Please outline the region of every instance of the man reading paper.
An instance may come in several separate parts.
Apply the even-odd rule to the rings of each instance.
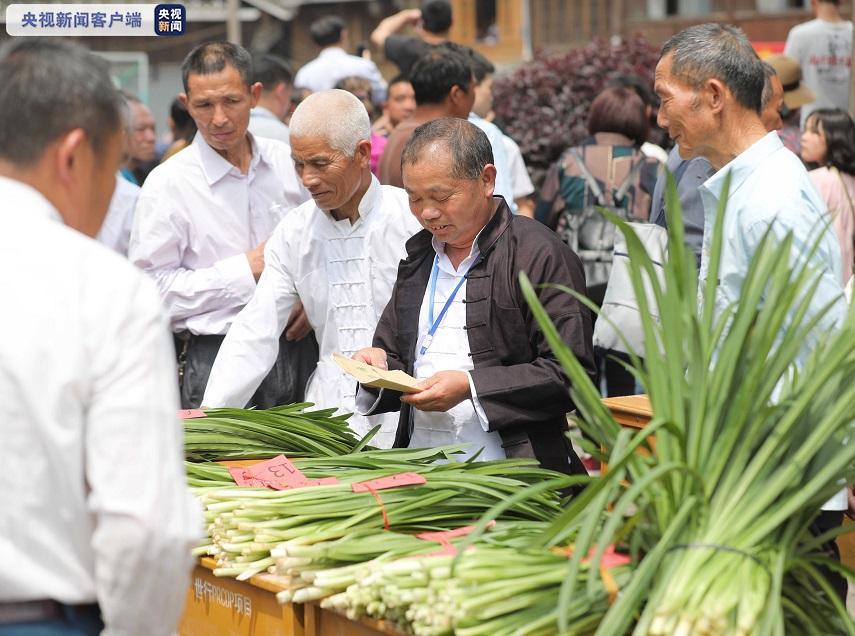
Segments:
[[[578,257],[548,229],[530,219],[513,215],[503,197],[493,196],[496,175],[490,144],[482,130],[464,120],[444,117],[418,127],[402,155],[403,179],[411,210],[424,229],[407,242],[407,258],[401,263],[392,296],[375,331],[373,347],[356,352],[354,358],[380,368],[405,371],[422,381],[422,391],[409,394],[360,386],[356,408],[367,415],[401,409],[395,447],[420,447],[465,441],[471,443],[470,456],[483,447],[481,458],[536,457],[544,467],[572,474],[585,472],[565,436],[567,412],[573,409],[567,378],[542,335],[519,287],[518,274],[524,270],[534,284],[557,283],[580,291],[585,289],[584,274]],[[553,288],[537,288],[540,299],[563,338],[593,377],[592,317],[588,309],[570,295]]]

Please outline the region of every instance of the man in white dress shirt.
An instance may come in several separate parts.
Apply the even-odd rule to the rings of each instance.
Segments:
[[[123,256],[127,257],[133,222],[133,215],[139,196],[140,188],[122,177],[121,173],[117,171],[115,189],[111,198],[107,214],[95,239]]]
[[[681,158],[706,157],[715,172],[699,188],[705,221],[699,275],[699,290],[704,288],[708,274],[713,226],[726,181],[730,178],[716,291],[713,302],[717,316],[726,313],[738,301],[752,260],[767,230],[778,243],[791,234],[791,267],[805,267],[815,275],[813,294],[801,320],[817,320],[801,343],[795,366],[802,368],[821,335],[841,328],[847,311],[841,285],[839,246],[830,225],[824,222],[826,207],[813,186],[801,161],[784,147],[776,132],[767,130],[761,114],[766,71],[744,33],[732,25],[704,24],[687,28],[666,41],[655,72],[655,90],[662,100],[657,122],[678,142]],[[840,525],[849,503],[844,489],[824,505],[810,530],[818,536]],[[846,599],[847,581],[838,572],[828,569],[826,575],[844,603]],[[824,544],[829,556],[839,561],[839,551],[833,539]]]
[[[356,404],[361,414],[401,411],[395,447],[421,447],[469,441],[469,456],[483,448],[480,458],[536,457],[544,467],[568,473],[584,473],[584,468],[566,440],[566,414],[573,409],[568,379],[540,331],[517,283],[520,270],[527,273],[560,335],[594,377],[591,312],[575,298],[556,289],[539,287],[541,283],[556,283],[584,293],[586,280],[578,256],[551,231],[532,219],[512,214],[504,198],[494,195],[496,173],[488,137],[473,124],[457,118],[439,118],[417,128],[401,156],[403,179],[412,212],[424,229],[407,242],[407,259],[401,263],[391,298],[378,323],[372,347],[359,351],[352,357],[377,367],[404,371],[422,380],[423,391],[411,394],[360,389]]]
[[[182,97],[199,130],[192,144],[152,171],[139,196],[131,242],[129,258],[156,280],[178,339],[182,407],[199,407],[212,362],[233,319],[251,298],[264,267],[264,244],[282,216],[310,197],[299,182],[286,143],[252,136],[247,130],[251,108],[257,104],[262,85],[250,83],[252,59],[246,50],[232,43],[216,42],[202,44],[189,53],[182,66],[185,93]],[[263,408],[302,400],[305,385],[318,357],[314,339],[305,337],[309,330],[301,306],[295,306],[289,327],[280,342],[278,361],[250,404]]]
[[[267,54],[258,59],[253,61],[253,82],[261,83],[262,89],[258,103],[251,111],[249,126],[249,130],[254,136],[276,139],[289,143],[289,130],[283,119],[291,107],[291,98],[293,86],[293,74],[288,63],[280,57]]]
[[[0,315],[0,451],[0,636],[128,634],[168,634],[174,631],[182,609],[192,563],[191,548],[201,535],[201,515],[185,484],[181,428],[175,414],[178,406],[171,339],[154,284],[128,262],[93,240],[106,213],[122,151],[122,105],[103,60],[60,38],[17,38],[0,51],[0,202],[0,288],[9,301]]]
[[[405,254],[405,243],[420,227],[409,212],[406,194],[399,188],[381,185],[370,172],[370,122],[364,106],[354,95],[339,89],[312,94],[298,106],[291,121],[292,152],[298,172],[314,198],[287,215],[277,227],[265,248],[266,267],[253,298],[234,321],[213,367],[203,402],[207,407],[243,406],[274,362],[277,341],[294,303],[302,300],[308,319],[319,340],[321,356],[307,391],[307,399],[323,407],[336,407],[353,412],[356,384],[330,360],[333,353],[349,356],[370,344],[378,319],[390,297],[399,261]],[[378,423],[384,426],[371,443],[389,448],[394,439],[398,416],[353,417],[349,426],[361,436]]]
[[[353,76],[363,77],[372,83],[372,101],[379,106],[386,99],[386,85],[377,66],[373,61],[346,53],[347,33],[344,21],[336,16],[325,16],[312,23],[310,27],[310,33],[313,40],[321,50],[318,56],[299,69],[295,78],[295,86],[316,92],[331,89],[342,79]]]

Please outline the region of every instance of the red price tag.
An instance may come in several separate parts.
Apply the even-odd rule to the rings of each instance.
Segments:
[[[329,477],[317,479],[308,479],[284,454],[271,459],[245,467],[237,467],[229,468],[229,472],[239,486],[256,487],[265,487],[277,490],[284,490],[310,486],[335,485],[339,483],[337,477]]]
[[[422,475],[411,472],[407,472],[399,474],[367,481],[352,484],[352,491],[356,493],[382,490],[412,485],[421,485],[427,483],[426,478]]]
[[[465,536],[471,533],[476,527],[471,525],[451,530],[419,533],[416,537],[426,541],[434,541],[443,544],[447,544],[450,539]],[[491,520],[486,527],[491,528],[495,526],[496,522]]]
[[[187,409],[183,410],[179,410],[178,415],[180,419],[194,419],[207,417],[205,413],[200,409]]]
[[[310,485],[310,481],[305,476],[285,455],[280,455],[269,460],[252,465],[249,469],[252,476],[262,481],[269,487],[275,490],[283,490]]]
[[[627,555],[615,551],[614,545],[609,545],[603,555],[601,561],[601,567],[609,569],[623,565],[627,565],[631,563],[631,558]],[[593,553],[589,553],[589,557],[593,557]]]
[[[228,469],[230,474],[237,484],[237,485],[247,487],[266,487],[267,485],[259,479],[253,476],[249,469],[245,468],[235,467]]]

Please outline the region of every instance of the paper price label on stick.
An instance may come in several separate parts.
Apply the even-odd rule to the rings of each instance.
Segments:
[[[309,485],[310,481],[285,455],[280,455],[269,460],[250,466],[251,475],[263,481],[268,486],[276,490],[284,490]]]
[[[378,368],[359,361],[336,354],[332,354],[333,361],[343,370],[363,385],[375,388],[388,389],[405,393],[415,393],[422,390],[417,379],[400,370],[391,371]]]
[[[427,480],[424,476],[417,473],[409,472],[394,475],[352,484],[352,490],[354,493],[375,491],[413,485],[419,485],[426,484]]]
[[[246,468],[236,467],[228,468],[230,474],[238,486],[262,488],[267,487],[267,484],[261,480],[253,476],[250,470]]]
[[[191,419],[204,418],[208,416],[200,409],[184,409],[178,411],[178,415],[180,419]]]
[[[448,543],[450,539],[462,537],[468,535],[476,528],[473,524],[469,526],[461,527],[456,529],[443,531],[425,532],[416,535],[417,538],[427,541],[432,541],[440,543]],[[486,526],[487,530],[493,528],[497,523],[492,519]]]

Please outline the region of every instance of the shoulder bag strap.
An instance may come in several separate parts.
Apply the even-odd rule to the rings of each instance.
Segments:
[[[571,148],[570,152],[576,161],[582,175],[594,195],[595,198],[598,205],[605,205],[604,195],[597,181],[593,176],[586,165],[581,156],[575,148]]]
[[[633,184],[635,179],[646,161],[646,157],[642,154],[636,163],[631,168],[626,178],[615,194],[615,201],[622,201],[626,195],[629,189]]]

